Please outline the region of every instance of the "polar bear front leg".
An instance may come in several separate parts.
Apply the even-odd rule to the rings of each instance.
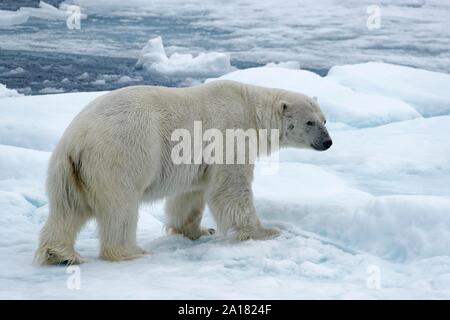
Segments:
[[[205,228],[201,228],[201,220],[205,206],[204,193],[203,191],[195,191],[168,198],[165,204],[165,211],[167,219],[166,228],[169,234],[181,234],[193,240],[197,239],[203,235],[211,235],[215,233],[215,230],[211,228],[207,229]]]
[[[239,165],[218,165],[215,169],[211,183],[206,195],[208,204],[217,222],[220,231],[224,233],[231,231],[235,239],[240,240],[244,240],[253,239],[258,240],[271,239],[277,237],[280,233],[279,229],[275,228],[267,228],[263,227],[257,215],[253,202],[253,197],[251,185],[253,174],[253,165]]]

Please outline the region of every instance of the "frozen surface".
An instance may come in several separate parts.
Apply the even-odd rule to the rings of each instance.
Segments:
[[[47,162],[51,151],[69,122],[84,105],[102,93],[77,93],[22,97],[5,97],[0,102],[0,298],[82,298],[149,298],[168,299],[233,298],[237,299],[364,298],[450,298],[450,142],[450,116],[445,104],[449,92],[439,92],[436,88],[445,88],[446,75],[427,72],[426,85],[420,85],[423,71],[382,64],[375,66],[381,75],[393,73],[382,86],[375,86],[366,79],[373,64],[336,67],[324,78],[305,71],[274,67],[265,67],[234,72],[224,77],[249,83],[295,90],[318,96],[328,119],[328,125],[334,144],[327,152],[304,151],[289,149],[281,151],[278,174],[262,175],[259,164],[255,170],[254,192],[257,211],[265,224],[280,227],[283,234],[276,240],[236,242],[222,236],[211,236],[192,241],[179,236],[165,236],[162,231],[164,216],[161,202],[141,207],[137,242],[153,254],[136,260],[116,263],[98,260],[98,242],[95,223],[88,224],[80,234],[76,249],[91,261],[81,266],[81,290],[69,290],[66,285],[69,275],[64,267],[36,267],[31,264],[39,230],[48,213],[44,185]],[[371,289],[368,270],[379,270],[381,288]],[[402,89],[404,85],[421,87],[421,95],[406,95]],[[215,227],[211,214],[207,210],[203,226]],[[428,107],[422,103],[424,97],[434,98]],[[408,85],[401,80],[401,74],[408,74]]]
[[[389,64],[377,63],[372,62],[370,63],[333,67],[328,74],[328,78],[334,79],[338,82],[356,91],[368,93],[378,93],[396,99],[404,100],[412,105],[424,116],[433,116],[446,114],[450,113],[450,74],[432,72],[424,70]]]

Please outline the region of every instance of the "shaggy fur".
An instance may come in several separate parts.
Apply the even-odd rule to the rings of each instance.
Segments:
[[[128,87],[110,92],[96,99],[77,115],[66,130],[50,159],[47,182],[47,190],[50,210],[48,219],[41,232],[36,258],[40,264],[79,263],[86,261],[73,249],[77,234],[88,219],[95,218],[98,224],[101,247],[100,257],[109,260],[132,259],[146,253],[135,244],[139,202],[166,198],[167,230],[171,233],[183,234],[191,239],[214,233],[214,229],[201,229],[200,224],[205,203],[209,206],[221,232],[232,231],[236,239],[269,239],[277,236],[280,231],[274,228],[265,228],[260,222],[255,211],[251,186],[253,175],[253,164],[222,165],[218,164],[189,164],[175,165],[171,159],[171,150],[177,142],[171,141],[171,134],[175,129],[184,128],[193,133],[193,121],[202,121],[203,129],[216,128],[222,131],[228,128],[279,129],[281,146],[286,146],[324,150],[332,144],[324,124],[325,120],[316,101],[302,94],[247,85],[231,81],[217,81],[191,88],[171,88],[147,86]]]

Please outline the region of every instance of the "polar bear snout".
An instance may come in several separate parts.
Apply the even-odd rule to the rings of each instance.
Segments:
[[[319,144],[311,144],[311,147],[316,150],[319,151],[324,151],[329,149],[332,145],[332,141],[333,140],[329,139]]]
[[[312,142],[310,145],[312,148],[318,151],[323,151],[327,150],[331,147],[333,143],[331,138],[328,132],[324,126],[323,126],[311,135],[314,137],[311,137]]]
[[[325,140],[327,141],[323,142],[322,147],[324,148],[321,150],[326,150],[330,148],[332,144],[332,140],[331,139],[329,140]]]

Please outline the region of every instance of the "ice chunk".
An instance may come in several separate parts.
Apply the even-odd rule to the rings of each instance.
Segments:
[[[173,53],[169,58],[166,54],[161,37],[155,37],[157,38],[150,39],[143,49],[142,49],[136,65],[137,68],[143,68],[148,71],[164,74],[191,75],[191,76],[200,75],[218,76],[231,71],[234,69],[230,63],[230,57],[228,54],[216,52],[205,53],[201,53],[194,57],[190,54]]]
[[[29,20],[29,14],[20,10],[16,11],[0,10],[0,27],[7,27],[22,24]]]
[[[90,78],[90,76],[88,72],[84,72],[84,73],[78,76],[77,79],[82,80],[86,80]]]
[[[134,77],[132,78],[128,76],[124,75],[125,76],[121,76],[117,81],[119,83],[127,83],[131,82],[142,81],[142,77]]]
[[[0,83],[0,98],[10,97],[21,96],[16,90],[12,89],[8,89],[5,85]]]
[[[268,63],[264,66],[267,67],[276,67],[290,69],[300,69],[300,63],[297,61],[287,61],[283,62],[274,62]]]
[[[39,8],[23,7],[18,10],[29,15],[31,17],[35,17],[43,19],[52,20],[66,20],[69,15],[69,13],[65,10],[61,10],[53,6],[48,4],[43,1],[40,1],[39,6]]]
[[[26,7],[22,7],[16,11],[0,10],[0,27],[4,27],[16,25],[26,23],[30,17],[34,17],[42,19],[51,20],[66,20],[70,16],[71,12],[67,10],[68,6],[64,4],[62,4],[60,9],[48,4],[41,0],[38,8]],[[80,13],[80,18],[85,19],[87,18],[86,14]]]
[[[64,89],[60,88],[48,87],[42,89],[41,90],[40,88],[39,93],[44,94],[49,94],[60,93],[64,92]]]
[[[3,76],[15,75],[24,73],[26,71],[23,68],[19,67],[12,69],[6,72],[2,73]]]

